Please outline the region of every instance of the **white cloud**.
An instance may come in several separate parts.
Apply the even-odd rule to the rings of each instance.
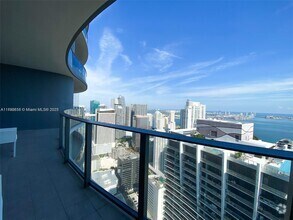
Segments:
[[[128,56],[124,54],[120,54],[121,58],[122,58],[126,65],[127,66],[131,66],[132,64],[132,62]]]
[[[122,53],[123,49],[123,48],[119,39],[114,36],[110,30],[106,28],[104,31],[102,36],[99,42],[100,56],[99,55],[97,66],[109,75],[111,73],[111,69],[113,61]]]
[[[123,53],[123,47],[121,41],[114,35],[110,29],[105,28],[101,37],[98,44],[99,46],[99,56],[94,66],[86,65],[88,90],[80,95],[81,99],[84,104],[88,104],[91,99],[101,99],[101,97],[107,98],[111,96],[117,95],[117,91],[111,88],[113,85],[121,83],[120,77],[114,76],[112,72],[113,70],[113,64],[119,57],[123,60],[126,66],[131,66],[132,62],[128,56]]]
[[[198,87],[192,92],[184,92],[180,94],[180,96],[189,97],[220,97],[218,98],[224,97],[244,95],[253,94],[253,95],[264,94],[270,94],[276,92],[285,92],[292,91],[293,89],[293,78],[289,78],[279,81],[264,81],[266,80],[255,82],[248,82],[240,84],[218,86],[214,87]]]
[[[146,65],[148,65],[157,69],[161,72],[163,72],[165,71],[173,65],[175,57],[176,58],[181,58],[166,50],[162,50],[157,48],[154,48],[150,51],[152,52],[147,53],[145,57]]]
[[[163,74],[159,73],[155,75],[151,75],[139,77],[133,79],[128,82],[130,83],[126,83],[125,86],[129,86],[134,85],[140,83],[152,83],[165,80],[169,80],[189,77],[190,76],[198,77],[202,75],[203,75],[200,71],[211,66],[216,64],[220,62],[223,58],[218,58],[218,59],[201,62],[199,62],[177,70],[168,72]]]

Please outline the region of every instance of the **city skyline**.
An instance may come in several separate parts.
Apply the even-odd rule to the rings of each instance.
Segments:
[[[180,109],[187,98],[205,103],[209,106],[209,110],[281,113],[290,114],[293,109],[292,79],[293,65],[293,46],[291,42],[293,35],[293,8],[291,2],[271,2],[267,4],[263,2],[215,2],[211,4],[203,2],[186,2],[180,5],[178,1],[166,2],[146,3],[142,4],[132,1],[114,2],[111,7],[98,16],[90,25],[88,40],[89,50],[89,59],[86,65],[88,73],[88,91],[80,95],[80,103],[86,106],[90,99],[96,99],[108,104],[110,98],[120,95],[127,97],[129,103],[147,103],[150,109]],[[159,16],[164,18],[158,22]],[[158,34],[164,35],[158,39]]]

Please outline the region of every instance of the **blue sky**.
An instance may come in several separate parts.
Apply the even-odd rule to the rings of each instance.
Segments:
[[[207,110],[249,111],[258,112],[293,113],[293,1],[134,1],[118,0],[93,20],[90,25],[88,40],[89,52],[89,58],[86,67],[88,74],[88,90],[80,95],[80,104],[88,106],[90,100],[95,99],[106,104],[110,104],[110,99],[124,94],[127,104],[139,103],[148,104],[149,108],[166,109],[179,109],[184,107],[186,99],[202,102],[207,105]]]

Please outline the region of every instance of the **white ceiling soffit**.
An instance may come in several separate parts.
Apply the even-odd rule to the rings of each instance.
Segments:
[[[114,1],[112,0],[64,0],[60,1],[54,0],[46,0],[32,1],[27,0],[17,1],[1,0],[0,6],[1,14],[1,24],[0,28],[1,38],[0,50],[1,50],[0,62],[2,63],[52,72],[73,77],[75,84],[75,92],[85,91],[87,87],[84,83],[75,78],[69,70],[66,64],[66,53],[69,45],[82,29],[96,16],[104,9]]]

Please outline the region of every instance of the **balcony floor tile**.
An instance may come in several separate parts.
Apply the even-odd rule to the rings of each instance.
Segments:
[[[66,164],[64,164],[62,155],[58,148],[58,129],[44,129],[42,130],[18,131],[17,152],[16,158],[12,158],[12,144],[6,144],[0,145],[0,173],[2,177],[3,215],[4,219],[20,220],[27,219],[51,219],[57,220],[70,219],[132,219],[89,187],[84,190],[82,181],[72,169]]]

